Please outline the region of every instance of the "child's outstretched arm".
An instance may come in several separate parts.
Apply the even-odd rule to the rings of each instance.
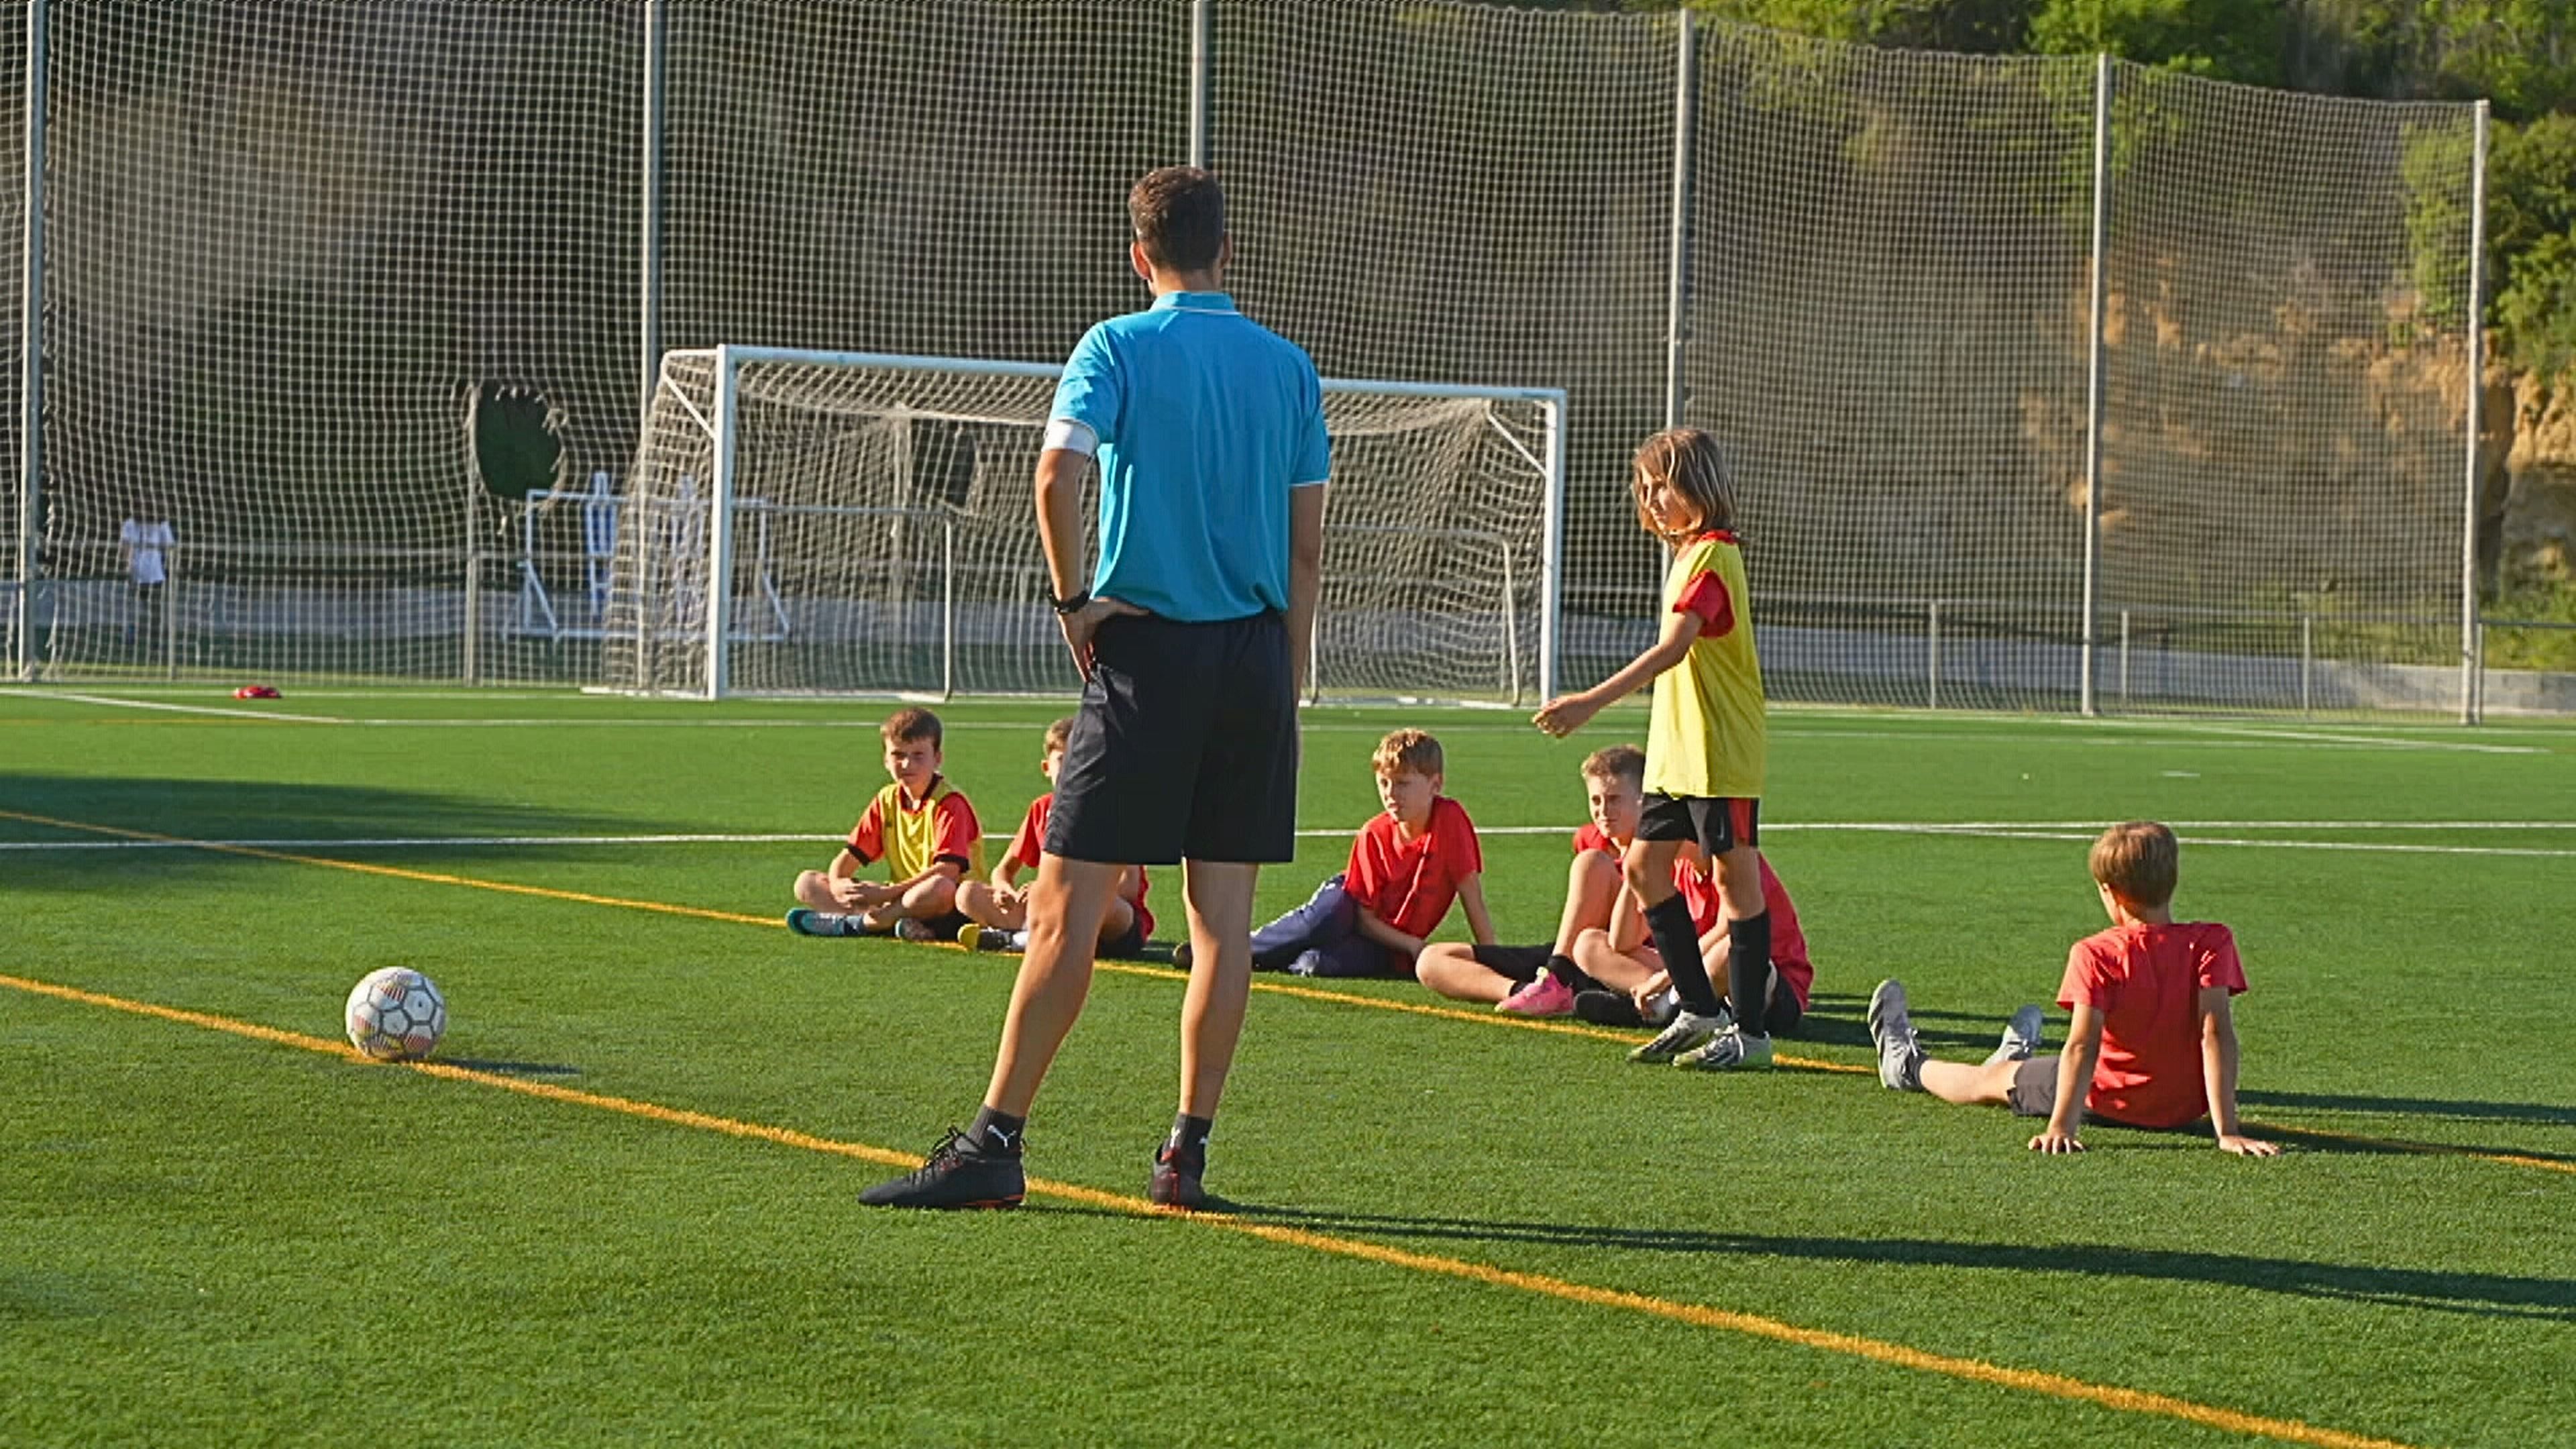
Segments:
[[[1590,689],[1549,700],[1533,717],[1533,724],[1550,736],[1562,737],[1581,727],[1603,708],[1648,685],[1661,674],[1683,662],[1705,623],[1698,613],[1678,609],[1666,616],[1658,642],[1616,673]]]
[[[2085,1101],[2100,1054],[2104,1020],[2100,1009],[2080,1000],[2073,1007],[2068,1039],[2060,1061],[2056,1100],[2045,1130],[2028,1142],[2029,1149],[2050,1154],[2076,1153],[2086,1150],[2079,1137]]]
[[[2196,1003],[2201,1025],[2203,1067],[2210,1117],[2217,1145],[2223,1151],[2246,1156],[2271,1156],[2280,1153],[2280,1144],[2243,1135],[2236,1114],[2235,1088],[2239,1065],[2239,1049],[2233,1026],[2227,987],[2201,987]]]
[[[1359,934],[1392,951],[1418,957],[1427,944],[1424,939],[1410,934],[1386,922],[1367,906],[1359,906],[1356,911],[1355,928]]]
[[[1465,913],[1474,941],[1483,945],[1494,945],[1496,939],[1481,882],[1481,872],[1470,872],[1459,879],[1456,886],[1459,901]]]

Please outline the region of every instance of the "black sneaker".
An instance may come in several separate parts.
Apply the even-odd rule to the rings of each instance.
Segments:
[[[904,1176],[874,1185],[860,1195],[865,1205],[938,1209],[1004,1209],[1018,1206],[1024,1198],[1025,1184],[1020,1152],[989,1149],[952,1128],[919,1169]]]
[[[1628,993],[1608,990],[1585,990],[1575,994],[1574,1015],[1580,1020],[1594,1024],[1619,1027],[1640,1027],[1646,1024],[1640,1015],[1632,998]]]
[[[1204,1207],[1208,1201],[1201,1182],[1205,1168],[1204,1158],[1180,1153],[1168,1143],[1156,1150],[1148,1185],[1148,1200],[1158,1205],[1194,1210]]]

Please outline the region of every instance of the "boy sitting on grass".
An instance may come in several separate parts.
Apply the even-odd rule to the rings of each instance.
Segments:
[[[1463,904],[1476,943],[1489,945],[1495,940],[1481,884],[1481,851],[1472,823],[1461,805],[1441,794],[1445,756],[1436,738],[1418,729],[1399,729],[1384,737],[1371,758],[1383,811],[1358,831],[1344,872],[1326,880],[1306,903],[1252,933],[1253,968],[1322,977],[1411,975],[1414,960],[1455,901]],[[1190,953],[1176,950],[1176,962],[1187,970]]]
[[[1575,1014],[1590,1022],[1611,1025],[1662,1025],[1670,1021],[1680,1005],[1632,892],[1621,897],[1609,928],[1585,933],[1577,942],[1578,965],[1611,986],[1634,981],[1625,991],[1581,992],[1573,1002]],[[1804,1018],[1814,976],[1795,905],[1766,855],[1756,851],[1756,867],[1773,925],[1766,998],[1758,1021],[1767,1035],[1793,1032]],[[1674,865],[1673,879],[1699,933],[1704,957],[1731,947],[1729,926],[1717,882],[1698,849],[1686,846]],[[1736,1009],[1730,990],[1721,994],[1722,1014],[1733,1021]]]
[[[2175,922],[2169,905],[2178,879],[2178,845],[2171,828],[2151,821],[2113,825],[2092,845],[2088,863],[2111,927],[2075,943],[2057,998],[2073,1015],[2063,1056],[2040,1057],[2042,1013],[2034,1004],[2016,1012],[1997,1050],[1978,1066],[1927,1059],[1916,1037],[1902,983],[1888,979],[1874,991],[1868,1025],[1879,1052],[1881,1081],[1889,1089],[1924,1091],[1956,1104],[2008,1106],[2018,1115],[2046,1118],[2046,1128],[2028,1142],[2029,1149],[2055,1155],[2086,1150],[2078,1134],[2086,1114],[2121,1125],[2152,1129],[2183,1128],[2207,1116],[2221,1151],[2248,1156],[2276,1155],[2279,1145],[2240,1133],[2234,1091],[2240,1061],[2229,998],[2248,989],[2231,933],[2224,924]]]
[[[984,856],[979,822],[968,800],[941,776],[943,726],[929,710],[908,707],[890,716],[881,727],[885,767],[892,781],[873,798],[828,870],[801,872],[793,890],[801,906],[786,915],[787,927],[800,934],[820,936],[892,935],[914,942],[951,941],[966,919],[954,911],[958,882],[970,871],[981,872]],[[858,881],[857,872],[880,858],[888,861],[888,883]]]
[[[1033,799],[1010,848],[997,863],[989,880],[968,880],[957,888],[956,907],[969,921],[957,931],[956,940],[970,950],[1025,951],[1027,912],[1025,893],[1015,885],[1020,871],[1037,867],[1054,798],[1051,791]],[[1153,930],[1153,918],[1145,903],[1148,884],[1143,866],[1128,866],[1103,916],[1098,936],[1100,956],[1133,957],[1139,955]],[[1050,724],[1045,732],[1040,769],[1050,782],[1055,780],[1063,761],[1074,721],[1065,717]]]
[[[1571,1014],[1578,992],[1613,988],[1583,971],[1572,958],[1576,941],[1585,931],[1607,927],[1622,889],[1620,858],[1634,837],[1643,803],[1644,753],[1637,746],[1622,744],[1595,751],[1580,766],[1591,822],[1572,833],[1573,856],[1557,935],[1552,943],[1515,946],[1447,942],[1430,945],[1417,957],[1415,973],[1426,989],[1453,999],[1490,1004],[1507,1014],[1549,1017]],[[1615,987],[1622,995],[1644,977],[1622,977]]]

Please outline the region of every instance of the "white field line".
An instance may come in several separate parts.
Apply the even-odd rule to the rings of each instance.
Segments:
[[[791,833],[660,833],[620,835],[427,836],[354,838],[248,838],[200,841],[83,839],[0,842],[0,852],[188,849],[202,845],[266,849],[346,850],[745,844],[832,844],[842,839],[839,835]],[[1868,833],[2015,840],[2090,842],[2102,826],[2097,822],[1783,822],[1765,827],[1775,832]],[[2185,837],[2193,845],[2389,853],[2576,858],[2576,849],[2218,837],[2194,834]],[[2576,830],[2576,821],[2415,822],[2263,821],[2179,821],[2176,828],[2298,829],[2354,831],[2463,830]],[[1479,827],[1479,834],[1497,836],[1560,836],[1572,833],[1565,825]],[[1348,838],[1355,829],[1302,829],[1300,838]],[[1011,833],[992,833],[986,840],[1010,840]]]
[[[347,724],[355,722],[342,717],[293,714],[284,712],[120,698],[112,696],[65,693],[49,693],[36,697],[110,707],[204,715],[241,717],[299,723],[332,724]]]

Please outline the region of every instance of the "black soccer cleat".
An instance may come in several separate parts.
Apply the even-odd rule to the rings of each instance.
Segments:
[[[1578,1019],[1593,1024],[1624,1027],[1637,1027],[1646,1025],[1629,993],[1609,990],[1583,990],[1574,996],[1574,1014]]]
[[[1005,1209],[1020,1206],[1026,1190],[1020,1152],[990,1149],[952,1128],[919,1168],[903,1177],[881,1182],[863,1191],[860,1200],[865,1205],[935,1209]]]
[[[1168,1144],[1156,1150],[1147,1190],[1148,1200],[1157,1205],[1196,1211],[1206,1206],[1208,1200],[1202,1184],[1205,1166],[1203,1157],[1181,1153]]]

